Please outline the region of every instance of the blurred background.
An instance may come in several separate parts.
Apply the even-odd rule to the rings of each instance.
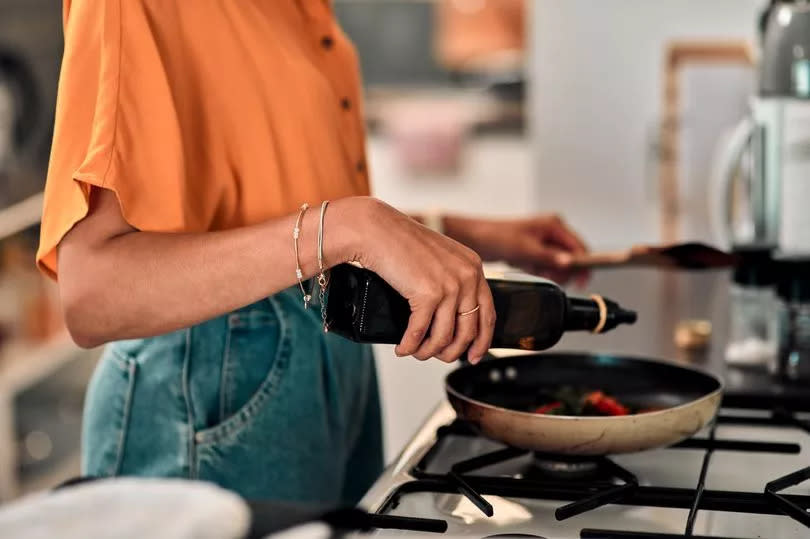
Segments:
[[[358,48],[365,77],[369,159],[375,195],[406,211],[437,210],[511,217],[550,211],[561,213],[595,248],[621,247],[637,243],[695,239],[718,243],[712,175],[732,127],[746,115],[755,84],[759,23],[764,0],[334,0],[335,13]],[[49,486],[77,473],[82,395],[98,353],[77,350],[62,328],[54,285],[38,274],[33,263],[61,53],[61,2],[57,0],[0,0],[0,500]],[[396,359],[388,346],[377,347],[386,422],[387,460],[391,460],[442,395],[444,364]]]

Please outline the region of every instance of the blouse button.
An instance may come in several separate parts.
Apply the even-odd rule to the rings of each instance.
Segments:
[[[365,161],[361,160],[359,161],[358,161],[356,165],[356,169],[358,173],[364,173],[366,169]]]
[[[351,109],[351,100],[348,98],[343,98],[340,100],[340,104],[342,108],[342,109],[347,110],[347,111]]]
[[[327,50],[332,48],[334,44],[334,39],[330,36],[325,36],[323,37],[322,37],[320,42],[322,47]]]

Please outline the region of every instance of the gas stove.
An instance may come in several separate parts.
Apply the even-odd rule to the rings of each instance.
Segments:
[[[729,307],[727,292],[729,276],[723,272],[681,273],[629,270],[596,273],[592,287],[644,313],[634,329],[597,336],[571,334],[557,348],[568,351],[594,350],[678,361],[713,372],[725,382],[723,401],[717,421],[679,446],[592,460],[573,460],[551,455],[536,455],[509,448],[481,437],[459,422],[449,404],[443,403],[432,412],[397,459],[379,479],[360,504],[376,516],[374,534],[379,537],[493,537],[599,538],[694,537],[749,539],[810,538],[810,388],[780,384],[762,369],[741,369],[728,366],[723,359]],[[671,331],[681,319],[699,317],[712,321],[713,335],[709,348],[693,355],[684,354],[674,344]],[[513,355],[515,351],[492,352],[494,356]]]
[[[810,538],[810,413],[754,406],[749,399],[745,409],[722,408],[716,421],[697,435],[673,447],[637,453],[590,459],[530,453],[483,438],[457,419],[449,405],[443,403],[431,415],[395,463],[389,467],[360,504],[380,517],[375,537],[427,536],[474,537],[521,537],[614,539],[651,537],[774,538]]]

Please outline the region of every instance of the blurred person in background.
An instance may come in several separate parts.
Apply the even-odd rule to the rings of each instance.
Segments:
[[[58,282],[67,325],[75,341],[86,348],[108,343],[87,392],[81,469],[89,476],[172,476],[209,480],[248,497],[334,504],[356,502],[380,472],[382,463],[379,398],[371,349],[323,332],[318,306],[306,308],[297,284],[292,232],[301,213],[300,266],[304,280],[318,274],[316,247],[320,201],[330,200],[324,220],[324,257],[327,267],[353,260],[380,274],[410,301],[413,315],[396,355],[453,361],[466,352],[473,362],[481,358],[490,344],[494,321],[492,299],[482,273],[481,260],[503,260],[530,271],[566,280],[572,255],[586,251],[583,242],[557,217],[547,216],[505,222],[446,215],[442,235],[369,195],[369,172],[366,164],[360,76],[354,50],[334,20],[329,1],[292,0],[190,3],[178,0],[64,1],[65,46],[37,264]]]

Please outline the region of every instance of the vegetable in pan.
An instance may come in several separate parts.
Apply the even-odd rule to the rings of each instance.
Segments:
[[[531,409],[533,413],[549,415],[584,416],[619,416],[659,411],[661,407],[648,407],[636,408],[623,404],[617,399],[606,394],[602,390],[588,391],[578,391],[570,387],[564,387],[551,396],[551,400]]]

